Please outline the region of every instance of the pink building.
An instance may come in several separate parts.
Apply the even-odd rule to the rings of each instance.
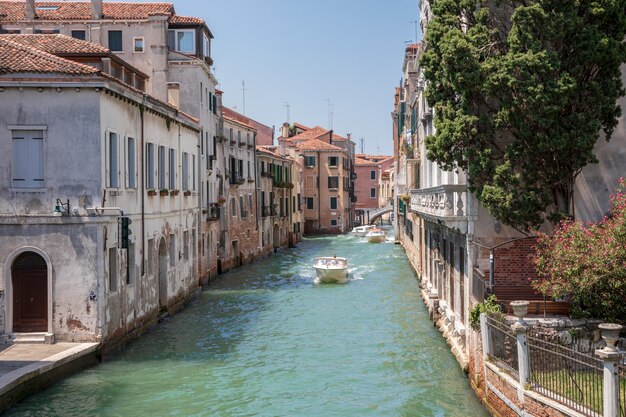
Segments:
[[[361,154],[356,154],[355,169],[356,177],[355,184],[356,210],[366,210],[379,208],[380,183],[381,175],[384,171],[388,171],[393,163],[393,156],[376,156]]]

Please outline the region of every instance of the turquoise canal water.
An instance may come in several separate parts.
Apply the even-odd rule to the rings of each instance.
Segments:
[[[419,294],[418,283],[401,247],[392,243],[370,244],[357,237],[338,236],[306,239],[294,249],[286,250],[222,276],[187,308],[132,344],[117,357],[56,384],[10,409],[6,414],[16,416],[303,416],[309,417],[354,416],[487,416],[441,336],[429,320]],[[343,285],[317,285],[313,283],[315,273],[311,266],[315,256],[335,255],[350,258],[350,281]]]

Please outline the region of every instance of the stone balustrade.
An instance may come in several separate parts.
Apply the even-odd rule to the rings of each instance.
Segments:
[[[410,209],[416,213],[429,215],[443,220],[463,217],[466,215],[467,201],[467,187],[463,184],[451,184],[449,185],[442,185],[435,187],[423,189],[415,189],[411,191]]]

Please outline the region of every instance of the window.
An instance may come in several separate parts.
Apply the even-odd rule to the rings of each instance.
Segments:
[[[109,30],[108,33],[108,45],[110,50],[116,52],[123,51],[122,36],[122,31],[120,30]]]
[[[113,132],[108,132],[107,149],[106,157],[107,159],[107,178],[108,182],[107,186],[111,188],[119,188],[119,171],[118,148],[118,135]]]
[[[203,56],[206,57],[210,57],[210,40],[206,33],[203,33]]]
[[[147,159],[146,164],[146,185],[147,189],[154,189],[155,187],[154,181],[155,175],[155,158],[154,143],[147,143],[146,158]]]
[[[230,201],[231,211],[231,215],[236,217],[237,215],[236,201],[235,198],[231,198]]]
[[[22,188],[42,188],[44,185],[43,166],[44,168],[43,153],[43,131],[13,131],[13,164],[12,168],[13,174],[13,187]]]
[[[183,256],[185,260],[188,260],[189,258],[189,231],[184,231],[183,234]]]
[[[169,263],[171,267],[175,267],[176,265],[176,238],[175,234],[171,233],[169,237]]]
[[[185,191],[189,190],[189,157],[188,153],[184,152],[183,151],[182,162],[182,187],[183,191]]]
[[[82,40],[86,40],[86,31],[84,30],[72,30],[71,33],[71,37],[77,39]]]
[[[336,197],[331,197],[330,200],[330,209],[333,210],[337,210],[338,206],[338,198]]]
[[[126,156],[127,178],[127,187],[131,189],[136,189],[136,142],[134,138],[128,136],[127,141],[127,152]]]
[[[331,219],[330,225],[335,227],[339,224],[338,223],[336,219]]]
[[[371,170],[370,173],[370,178],[371,180],[375,180],[376,178],[376,172],[375,170]]]
[[[308,167],[314,167],[315,165],[315,156],[305,156],[305,166]]]
[[[143,53],[144,51],[144,38],[142,37],[137,37],[133,38],[133,52],[136,53]]]
[[[328,159],[328,163],[329,167],[337,167],[338,165],[338,157],[336,156],[329,156]]]
[[[176,151],[173,149],[169,149],[169,170],[168,174],[169,178],[169,189],[173,190],[176,189]]]
[[[185,30],[170,30],[168,33],[168,38],[169,48],[178,52],[187,53],[195,53],[195,31],[191,29]]]
[[[244,199],[241,195],[239,198],[240,212],[242,218],[247,216],[245,215],[247,214],[244,208]]]
[[[154,239],[149,239],[146,248],[147,254],[148,274],[153,275],[155,270],[154,266]]]
[[[370,198],[376,198],[376,188],[371,188],[370,191]]]
[[[164,146],[159,146],[158,151],[158,185],[159,189],[166,189],[166,154]]]
[[[117,278],[118,267],[117,264],[117,248],[110,248],[108,252],[109,252],[109,291],[113,292],[117,291],[117,285],[118,287]]]
[[[314,199],[311,197],[306,197],[306,208],[309,210],[313,210],[314,208]]]
[[[136,280],[135,249],[135,245],[129,242],[128,251],[128,261],[129,265],[126,283],[131,285],[135,284]]]
[[[338,176],[329,176],[328,179],[328,188],[331,189],[338,189],[339,180]]]

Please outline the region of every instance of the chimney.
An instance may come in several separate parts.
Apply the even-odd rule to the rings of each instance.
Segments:
[[[91,0],[91,15],[93,20],[98,20],[102,19],[103,13],[103,1],[101,0]]]
[[[34,20],[35,18],[35,0],[26,0],[25,5],[25,9],[26,19],[29,20]]]
[[[285,139],[289,137],[289,123],[285,122],[282,127],[282,137]]]
[[[180,84],[178,83],[173,82],[171,83],[167,83],[168,99],[168,104],[178,109],[180,108]]]

